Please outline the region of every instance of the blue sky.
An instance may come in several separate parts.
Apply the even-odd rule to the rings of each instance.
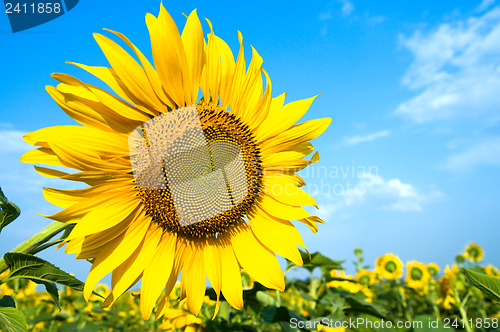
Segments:
[[[320,162],[303,174],[326,222],[315,235],[302,225],[298,225],[309,251],[320,251],[333,258],[352,260],[354,247],[362,247],[369,265],[383,253],[394,252],[403,259],[448,264],[471,240],[484,247],[487,261],[500,267],[499,221],[500,203],[500,3],[493,1],[387,1],[381,2],[339,0],[335,1],[299,2],[223,2],[165,1],[164,5],[181,28],[186,20],[182,14],[197,8],[199,16],[210,18],[217,33],[237,52],[237,30],[243,33],[245,46],[253,45],[264,59],[264,66],[273,82],[273,97],[286,91],[288,102],[321,93],[304,119],[329,116],[334,120],[325,134],[313,142],[320,153]],[[56,83],[49,75],[54,72],[68,73],[88,82],[98,84],[91,76],[64,62],[71,61],[94,65],[108,64],[91,35],[106,28],[122,32],[151,58],[149,38],[144,19],[146,12],[158,13],[160,1],[82,1],[70,12],[55,20],[29,30],[12,34],[6,14],[0,13],[1,76],[0,89],[0,184],[5,194],[22,208],[22,217],[1,232],[0,252],[5,252],[47,224],[48,220],[38,215],[59,211],[42,199],[42,186],[69,188],[66,183],[40,177],[30,165],[21,164],[19,157],[30,148],[21,138],[24,133],[48,126],[74,123],[49,97],[43,86]],[[41,256],[85,279],[90,264],[49,248]]]

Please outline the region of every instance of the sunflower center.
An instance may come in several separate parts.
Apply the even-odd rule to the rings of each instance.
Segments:
[[[129,148],[135,181],[147,213],[157,223],[165,229],[189,237],[203,237],[212,236],[225,231],[242,218],[254,204],[262,189],[262,166],[259,148],[250,129],[233,115],[218,106],[198,104],[184,107],[158,116],[136,128],[129,137]]]
[[[390,273],[394,273],[396,271],[397,267],[396,263],[392,261],[388,261],[385,265],[385,270],[389,272]]]
[[[419,268],[413,267],[411,271],[411,279],[417,281],[423,280],[422,279],[423,277],[423,273],[421,269]]]

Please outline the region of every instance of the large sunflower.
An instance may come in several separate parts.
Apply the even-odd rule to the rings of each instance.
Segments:
[[[64,111],[82,125],[49,127],[25,135],[26,142],[39,147],[26,153],[21,161],[73,168],[75,173],[34,166],[41,175],[81,182],[89,186],[78,190],[43,189],[44,196],[49,202],[65,209],[49,218],[75,225],[67,240],[65,252],[93,263],[83,290],[85,298],[89,298],[95,285],[112,271],[112,292],[102,304],[108,307],[127,290],[141,280],[140,304],[143,317],[147,320],[164,289],[156,317],[163,316],[167,297],[181,274],[181,299],[186,299],[188,310],[197,315],[203,302],[207,277],[218,296],[222,293],[231,306],[240,310],[243,305],[240,269],[244,269],[254,279],[269,288],[284,290],[284,278],[275,253],[301,266],[302,260],[297,245],[305,247],[300,235],[290,220],[300,220],[316,232],[319,220],[301,207],[317,204],[301,187],[306,184],[296,172],[319,160],[316,152],[310,160],[303,159],[314,150],[308,141],[317,137],[327,128],[331,120],[326,118],[295,124],[305,113],[315,97],[284,104],[285,94],[271,99],[271,81],[261,66],[263,61],[255,49],[247,70],[241,33],[239,37],[240,48],[236,61],[228,45],[211,30],[206,41],[196,11],[190,14],[181,35],[169,13],[161,6],[158,18],[150,14],[145,17],[151,40],[154,65],[121,33],[110,31],[130,47],[139,62],[112,40],[100,34],[93,35],[109,62],[111,67],[75,65],[96,76],[114,90],[112,94],[65,74],[52,74],[60,83],[57,87],[47,86],[47,91]],[[267,83],[264,91],[262,73]]]

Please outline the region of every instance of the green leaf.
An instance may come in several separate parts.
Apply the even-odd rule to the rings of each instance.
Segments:
[[[380,307],[372,303],[361,301],[352,296],[346,296],[345,299],[346,304],[349,306],[343,309],[346,313],[363,313],[371,315],[375,317],[387,320],[388,313],[384,312]]]
[[[0,300],[0,307],[9,307],[16,308],[16,305],[14,300],[11,296],[5,295]]]
[[[481,273],[475,272],[467,268],[463,267],[463,270],[471,283],[482,291],[486,296],[495,301],[500,303],[500,279],[486,275]]]
[[[307,320],[298,314],[283,306],[279,307],[273,306],[265,306],[261,312],[261,316],[266,323],[275,323],[279,322],[283,330],[293,330],[290,325],[291,320],[293,317],[297,321],[303,321]]]
[[[40,258],[31,255],[19,253],[6,253],[4,256],[5,261],[10,271],[9,275],[4,280],[5,282],[16,278],[29,279],[39,284],[43,284],[49,293],[54,299],[57,305],[58,303],[58,296],[56,300],[54,297],[57,290],[54,283],[70,287],[76,290],[83,291],[84,283],[80,281],[73,276],[61,270],[52,264]]]
[[[57,306],[60,310],[61,309],[59,301],[59,295],[57,287],[53,282],[49,282],[35,279],[29,279],[32,281],[38,284],[43,284],[46,290],[52,298],[54,302]]]
[[[0,210],[1,208],[0,215],[0,233],[2,229],[13,221],[20,215],[20,210],[18,206],[6,199],[0,187]]]
[[[257,291],[256,295],[256,299],[261,303],[265,305],[274,305],[276,301],[275,300],[273,297],[266,293],[262,291]]]
[[[323,255],[319,252],[314,252],[316,253],[311,254],[310,259],[308,254],[300,249],[300,252],[304,263],[303,267],[310,271],[314,270],[317,267],[321,269],[323,273],[338,269],[343,269],[341,265],[344,261],[335,261]]]
[[[8,332],[27,332],[27,326],[25,318],[23,314],[20,310],[10,307],[0,307],[0,330]]]

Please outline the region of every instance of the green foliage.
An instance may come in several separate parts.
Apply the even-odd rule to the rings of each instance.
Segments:
[[[18,253],[5,253],[4,259],[9,269],[10,273],[2,282],[7,282],[19,278],[24,279],[28,279],[38,284],[44,285],[45,288],[52,298],[57,306],[60,307],[59,302],[59,296],[56,284],[67,286],[80,291],[83,291],[84,283],[80,281],[73,276],[61,270],[52,264],[40,258],[30,255]]]
[[[16,307],[14,299],[10,296],[6,295],[1,298],[0,299],[0,307],[9,307],[16,308]]]
[[[5,196],[0,187],[0,232],[6,226],[16,219],[20,214],[20,209],[13,203],[8,200]]]
[[[320,268],[323,272],[327,272],[333,269],[341,269],[343,261],[335,261],[323,255],[319,252],[315,252],[309,256],[309,254],[301,250],[300,252],[304,263],[302,267],[312,272],[316,268]]]
[[[463,269],[468,278],[471,283],[482,291],[486,296],[495,301],[500,303],[500,279],[486,275],[486,274],[479,273],[472,270],[464,267]]]
[[[16,332],[26,332],[28,331],[26,322],[25,318],[23,314],[20,310],[10,307],[0,307],[0,323],[1,331]]]

